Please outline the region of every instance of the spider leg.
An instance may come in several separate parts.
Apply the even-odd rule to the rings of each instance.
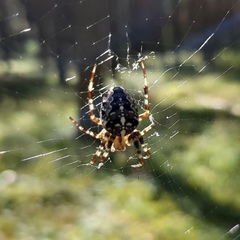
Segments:
[[[95,154],[89,163],[85,164],[88,166],[92,166],[94,163],[95,165],[95,163],[100,156],[104,150],[104,144],[102,143],[98,148]]]
[[[79,128],[79,130],[97,139],[100,139],[102,136],[102,132],[101,132],[98,134],[92,131],[86,129],[81,126],[71,117],[68,118]]]
[[[141,131],[136,131],[131,134],[130,135],[128,139],[128,143],[126,144],[132,145],[132,143],[135,147],[136,148],[139,161],[139,163],[134,165],[131,165],[131,167],[138,168],[138,167],[142,167],[144,164],[145,163],[144,160],[145,159],[149,158],[151,155],[147,146],[144,142],[143,136],[155,126],[154,122],[152,121],[150,125],[145,128]],[[141,148],[145,154],[145,156],[142,155]]]
[[[93,98],[93,94],[92,92],[94,88],[93,87],[94,79],[96,71],[97,65],[95,64],[93,68],[91,76],[88,87],[88,102],[90,113],[90,117],[91,121],[99,125],[101,125],[101,120],[95,116],[94,109]]]
[[[143,137],[145,134],[155,126],[154,122],[153,121],[150,125],[143,129],[140,133],[141,137],[140,136],[139,140],[142,145],[142,148],[144,152],[146,155],[145,159],[146,158],[149,158],[151,155],[149,151],[149,147],[148,149],[146,144],[144,144]]]
[[[92,159],[87,165],[92,166],[96,162],[98,158],[102,155],[100,162],[98,165],[98,169],[102,167],[102,166],[106,160],[108,156],[111,149],[111,147],[116,137],[115,135],[112,135],[107,132],[105,132],[105,133],[102,140],[101,144]]]
[[[106,160],[108,156],[114,141],[116,137],[116,136],[112,134],[110,135],[107,131],[105,135],[108,138],[106,142],[105,140],[105,150],[103,152],[102,157],[98,166],[99,169],[102,165],[103,165]]]
[[[141,136],[143,136],[149,131],[153,128],[154,128],[155,124],[153,121],[152,121],[150,125],[144,128],[140,133]]]
[[[143,61],[141,61],[140,64],[141,67],[143,72],[144,80],[144,97],[145,111],[144,113],[139,115],[139,121],[141,121],[146,118],[150,115],[150,108],[148,98],[148,85],[147,78],[146,69],[144,65]]]
[[[145,153],[148,152],[150,156],[150,154],[146,146],[144,146],[144,141],[140,131],[136,131],[131,134],[130,135],[128,139],[129,144],[133,145],[135,146],[139,161],[139,163],[137,164],[131,165],[131,167],[138,168],[143,166],[144,164],[144,158],[142,154],[141,148],[143,147],[143,149]]]

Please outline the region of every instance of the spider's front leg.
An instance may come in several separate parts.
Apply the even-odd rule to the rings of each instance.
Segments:
[[[100,169],[102,167],[108,156],[114,141],[116,137],[116,136],[111,134],[107,132],[105,132],[101,141],[101,142],[100,146],[99,146],[97,151],[90,162],[86,165],[91,166],[97,161],[97,160],[101,155],[101,158],[100,163],[99,163],[97,168]]]
[[[106,152],[105,147],[106,142],[104,141],[102,141],[100,145],[97,149],[96,153],[95,154],[89,163],[85,164],[88,166],[91,166],[95,164],[98,158],[102,155],[101,161],[98,166],[98,169],[100,169],[103,164],[109,153],[110,152]]]
[[[142,167],[145,164],[144,159],[149,158],[150,156],[150,154],[149,149],[148,149],[146,144],[144,144],[143,136],[142,136],[141,132],[137,131],[135,131],[129,136],[128,140],[129,144],[134,145],[136,149],[139,161],[139,162],[140,163],[136,164],[130,166],[136,168]],[[142,154],[142,148],[146,155],[145,158]]]

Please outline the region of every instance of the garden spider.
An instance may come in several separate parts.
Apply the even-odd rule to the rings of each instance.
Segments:
[[[108,156],[110,151],[113,152],[116,150],[125,151],[126,146],[135,146],[139,162],[140,163],[132,165],[130,166],[136,168],[144,166],[144,160],[151,156],[146,144],[144,144],[143,136],[155,126],[150,115],[150,109],[148,99],[148,85],[145,66],[142,60],[140,63],[143,73],[144,81],[144,96],[145,112],[139,115],[138,112],[137,106],[133,98],[121,87],[111,87],[109,91],[102,98],[100,118],[96,117],[94,112],[93,95],[93,86],[97,65],[94,65],[88,87],[88,101],[91,121],[103,127],[102,131],[100,133],[96,133],[81,126],[71,117],[68,118],[79,128],[79,130],[97,139],[100,139],[101,143],[91,161],[87,165],[92,165],[101,157],[98,167],[99,168],[103,165]],[[151,124],[141,131],[135,130],[140,122],[150,116]],[[145,154],[145,156],[142,155],[142,149]]]

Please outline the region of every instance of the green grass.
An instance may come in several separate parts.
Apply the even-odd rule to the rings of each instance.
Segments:
[[[240,152],[239,148],[240,142],[239,106],[240,98],[238,75],[232,70],[224,74],[224,60],[218,59],[218,68],[210,72],[195,73],[190,70],[180,69],[176,77],[170,72],[163,74],[164,70],[157,67],[157,60],[149,60],[148,77],[150,84],[156,81],[150,91],[150,100],[154,118],[158,123],[155,130],[160,136],[145,136],[151,148],[152,157],[141,170],[129,169],[128,153],[112,153],[114,163],[110,163],[98,170],[77,165],[88,161],[97,146],[88,140],[80,141],[75,140],[76,129],[68,119],[69,115],[76,116],[78,111],[77,98],[71,86],[63,88],[43,80],[41,74],[35,79],[30,78],[25,82],[21,81],[29,75],[21,76],[20,82],[1,83],[0,152],[0,209],[1,213],[0,226],[0,239],[7,239],[97,239],[170,239],[237,239],[239,232],[232,235],[226,233],[240,221],[240,193],[239,188]],[[135,81],[130,89],[142,89],[142,85]],[[142,77],[141,72],[129,78]],[[180,131],[175,137],[169,138],[175,131]],[[193,64],[197,65],[199,60],[195,59]],[[118,166],[118,159],[124,168]],[[167,138],[161,138],[167,133]],[[188,80],[182,85],[184,79]]]
[[[18,174],[16,183],[9,185],[7,190],[1,196],[2,217],[0,222],[1,230],[5,239],[24,239],[28,238],[39,239],[104,239],[108,238],[113,239],[143,239],[147,238],[182,239],[211,239],[222,234],[221,230],[209,225],[204,224],[196,217],[187,214],[180,210],[178,205],[171,197],[163,191],[158,200],[153,200],[155,186],[145,181],[140,181],[136,179],[128,179],[121,175],[105,176],[101,175],[102,181],[98,178],[73,176],[69,179],[60,179],[50,175],[46,178],[39,176],[28,174]],[[189,233],[184,233],[189,229]]]

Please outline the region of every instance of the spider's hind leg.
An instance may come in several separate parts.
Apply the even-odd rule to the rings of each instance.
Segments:
[[[101,119],[97,118],[95,115],[94,111],[93,94],[94,86],[93,88],[94,81],[97,65],[94,65],[91,76],[88,87],[88,102],[90,114],[90,117],[91,121],[99,125],[101,125]]]
[[[146,70],[145,66],[142,60],[140,63],[140,67],[141,66],[143,72],[144,80],[144,98],[145,112],[139,115],[139,121],[141,121],[146,118],[149,117],[150,113],[150,108],[148,98],[148,84]]]

